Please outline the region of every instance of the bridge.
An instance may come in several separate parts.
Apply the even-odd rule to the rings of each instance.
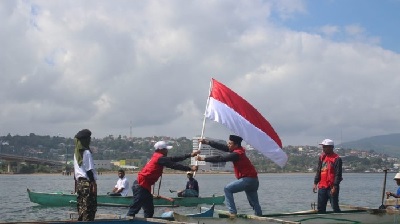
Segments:
[[[7,165],[7,172],[9,173],[13,172],[12,171],[11,163],[16,162],[17,164],[17,173],[20,169],[20,164],[23,163],[35,164],[40,165],[59,166],[65,166],[65,161],[59,161],[49,160],[32,157],[21,156],[17,155],[5,154],[0,153],[0,160],[6,161]]]

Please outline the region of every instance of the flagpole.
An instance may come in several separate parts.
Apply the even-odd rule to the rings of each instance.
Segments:
[[[212,86],[212,79],[210,82],[209,93],[207,99],[206,107],[205,110],[204,115],[202,128],[201,135],[200,139],[203,139],[205,128],[206,118],[206,114],[209,103],[210,97]],[[198,150],[201,150],[202,144],[200,141],[199,145]],[[196,160],[195,159],[195,163],[196,167],[198,165],[198,161]],[[196,173],[197,172],[194,172],[193,177],[195,177]]]

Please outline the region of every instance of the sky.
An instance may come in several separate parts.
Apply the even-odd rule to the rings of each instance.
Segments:
[[[0,2],[0,112],[0,136],[29,134],[72,137],[84,127],[93,131],[92,137],[100,138],[113,135],[144,137],[153,136],[186,137],[190,138],[201,135],[210,82],[213,77],[240,95],[256,108],[270,123],[281,138],[283,145],[316,145],[326,138],[333,139],[336,144],[372,136],[400,133],[400,31],[398,27],[400,0],[365,1],[361,0],[253,0],[168,0],[122,0],[104,1],[100,0],[74,1],[5,0]],[[206,119],[203,136],[224,139],[232,132],[218,123]]]

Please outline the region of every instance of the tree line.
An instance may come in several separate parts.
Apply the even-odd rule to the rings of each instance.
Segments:
[[[193,145],[192,140],[185,137],[173,138],[164,136],[138,137],[129,138],[125,136],[113,136],[111,135],[104,138],[92,138],[91,149],[95,160],[134,160],[136,164],[131,164],[140,168],[145,165],[153,153],[153,146],[156,141],[163,140],[170,141],[174,147],[169,151],[169,155],[177,155],[189,153],[193,150]],[[0,153],[11,154],[53,160],[69,161],[73,159],[74,147],[74,139],[57,136],[40,136],[33,133],[27,136],[14,135],[0,136]],[[268,172],[272,173],[281,172],[313,172],[316,168],[319,154],[322,149],[312,146],[308,146],[302,151],[298,149],[302,146],[287,146],[282,149],[288,154],[288,161],[285,167],[281,168],[275,164],[256,150],[251,150],[247,151],[248,156],[259,172]],[[369,169],[373,168],[378,169],[384,167],[393,167],[394,162],[385,159],[385,154],[379,157],[363,158],[355,156],[348,156],[350,149],[340,149],[336,152],[342,156],[344,166],[350,167],[352,172],[364,172]],[[21,172],[27,173],[40,172],[59,172],[59,170],[53,170],[49,167],[45,166],[34,166],[26,165],[21,168]],[[1,163],[0,171],[5,169],[5,164]],[[191,162],[187,160],[183,162],[188,165]]]

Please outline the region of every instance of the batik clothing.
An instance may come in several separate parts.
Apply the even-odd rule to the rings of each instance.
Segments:
[[[90,184],[89,180],[88,180],[81,178],[77,180],[77,206],[78,212],[79,218],[78,216],[78,221],[92,221],[94,220],[97,209],[97,195],[90,192]]]
[[[97,194],[90,191],[90,185],[96,183],[97,178],[97,174],[94,168],[94,162],[90,150],[86,149],[87,150],[83,150],[82,157],[81,165],[79,165],[77,159],[76,155],[74,155],[74,166],[75,178],[77,185],[77,205],[79,217],[79,221],[93,221],[95,217],[95,214],[97,210]]]

